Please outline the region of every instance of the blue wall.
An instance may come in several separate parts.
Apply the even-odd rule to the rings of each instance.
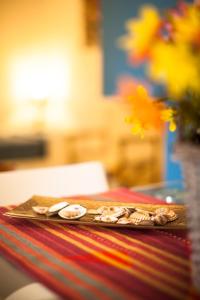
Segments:
[[[117,46],[117,42],[120,37],[126,33],[125,22],[129,19],[138,16],[140,6],[144,4],[150,4],[154,5],[161,10],[174,6],[176,2],[175,0],[153,0],[149,2],[141,0],[101,0],[102,10],[102,25],[104,64],[104,74],[103,78],[104,82],[104,95],[113,95],[116,91],[116,86],[119,76],[126,75],[132,75],[140,79],[144,79],[145,75],[144,66],[135,68],[128,66],[127,59],[126,53]],[[179,180],[181,177],[181,172],[179,164],[172,159],[172,152],[173,144],[176,137],[174,133],[168,133],[166,139],[165,164],[166,168],[165,172],[164,179],[168,181],[175,180]]]

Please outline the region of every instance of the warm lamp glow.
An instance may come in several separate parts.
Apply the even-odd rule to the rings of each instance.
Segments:
[[[69,78],[68,67],[66,61],[64,57],[58,54],[57,55],[53,54],[53,55],[44,54],[42,55],[35,55],[27,57],[19,58],[14,62],[12,73],[13,93],[14,99],[21,101],[36,100],[41,100],[46,99],[51,100],[57,100],[66,99],[69,93]]]

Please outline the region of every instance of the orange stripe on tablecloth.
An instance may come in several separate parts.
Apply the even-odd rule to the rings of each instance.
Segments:
[[[141,280],[160,290],[165,293],[177,298],[178,299],[183,299],[183,293],[181,293],[175,289],[163,283],[159,283],[159,286],[157,280],[155,280],[146,275],[139,271],[131,268],[127,264],[120,261],[119,263],[118,258],[113,255],[113,257],[112,258],[107,256],[105,253],[101,253],[87,246],[80,242],[74,240],[74,239],[70,238],[63,234],[51,228],[45,229],[47,230],[58,236],[64,240],[74,244],[97,257],[103,261],[120,269],[129,273],[130,274],[135,276]],[[64,228],[60,225],[56,224],[55,227],[59,227]],[[84,243],[84,236],[82,236],[83,241]],[[42,224],[40,224],[40,226],[45,226]],[[72,234],[74,233],[73,231]]]
[[[110,289],[114,289],[119,295],[123,297],[123,296],[127,295],[128,298],[129,296],[129,295],[126,291],[119,289],[121,287],[113,285],[113,283],[105,278],[100,277],[99,275],[93,272],[92,274],[91,273],[90,271],[85,270],[85,268],[79,267],[81,266],[77,263],[76,265],[73,261],[53,250],[47,246],[41,243],[37,240],[36,239],[32,239],[29,234],[20,231],[16,228],[9,224],[6,224],[8,227],[15,228],[13,229],[25,238],[28,238],[28,240],[33,240],[33,243],[39,247],[43,248],[46,251],[52,255],[63,261],[64,261],[70,265],[71,265],[90,278],[91,278],[91,275],[92,275],[92,280],[95,280],[100,283],[100,286],[102,284],[109,287]],[[38,227],[40,222],[31,220],[30,223],[36,224]],[[50,233],[52,238],[55,235],[51,233]],[[44,226],[44,231],[46,231],[46,226]],[[37,230],[37,228],[36,228],[32,230]],[[0,222],[1,224],[1,219]]]
[[[52,256],[56,257],[62,261],[67,261],[65,262],[73,266],[74,266],[82,272],[87,276],[91,276],[88,271],[83,270],[83,268],[79,267],[78,264],[73,263],[70,258],[66,258],[66,257],[61,255],[53,250],[47,246],[41,243],[37,240],[33,239],[28,235],[23,232],[20,231],[13,226],[9,224],[6,224],[8,228],[10,228],[12,229],[20,235],[21,235],[25,238],[27,238],[37,246],[42,248],[52,255]],[[87,283],[85,283],[71,274],[71,273],[64,269],[64,273],[66,273],[67,277],[71,278],[72,279],[71,277],[75,278],[77,284],[88,287],[94,292],[96,292],[96,294],[100,294],[101,298],[102,299],[106,298],[110,299],[110,297],[108,295],[102,294],[104,292],[100,292],[102,291],[96,289],[95,286],[90,285]],[[117,288],[111,284],[106,280],[98,277],[96,273],[95,275],[93,272],[92,276],[94,279],[104,283],[112,288]],[[51,262],[51,264],[55,265],[58,270],[60,271],[60,267]],[[32,249],[28,248],[27,247],[27,251],[30,253],[32,252],[28,251]],[[41,256],[42,259],[42,255],[36,255],[39,256],[37,257]],[[48,263],[48,261],[47,258],[43,258],[46,259]],[[1,223],[2,223],[1,219],[0,222]],[[125,293],[123,292],[123,294],[127,294]],[[36,222],[31,222],[34,223]],[[10,240],[12,239],[11,237]],[[62,272],[63,274],[63,271],[61,271]]]
[[[39,253],[38,253],[31,248],[28,247],[24,244],[20,242],[15,238],[11,236],[3,231],[2,235],[3,235],[6,237],[16,245],[17,245],[22,249],[32,255],[40,259],[42,262],[51,267],[55,270],[55,269],[59,271],[59,273],[60,273],[66,276],[72,280],[73,282],[74,276],[74,275],[66,270],[61,268],[61,267],[50,261],[45,257]],[[66,293],[66,285],[62,283],[58,280],[55,281],[56,287],[60,286],[59,287],[59,290],[62,285],[65,287],[65,295]],[[88,284],[84,284],[83,282],[78,279],[74,278],[76,279],[76,284],[78,284],[84,286],[88,286]],[[81,299],[86,298],[81,295],[77,293],[77,290],[75,293],[77,298],[79,299]],[[43,277],[49,277],[46,272],[47,271],[43,270],[44,273],[40,272],[41,273]],[[36,272],[38,270],[38,266],[36,265],[35,264],[35,268]],[[71,294],[74,296],[74,289],[73,289]],[[32,266],[32,270],[34,270],[34,263]],[[100,295],[102,296],[101,292]],[[93,289],[93,287],[90,288]],[[1,233],[1,229],[0,231]]]
[[[105,253],[99,252],[99,253],[95,250],[91,248],[88,246],[84,245],[84,243],[83,243],[86,239],[86,237],[82,235],[81,238],[83,242],[80,242],[76,240],[57,231],[56,232],[56,227],[61,228],[62,230],[66,231],[66,229],[64,230],[64,227],[61,227],[63,226],[56,223],[54,223],[54,227],[55,229],[45,226],[43,223],[39,223],[38,226],[39,226],[50,232],[54,235],[55,235],[68,242],[75,245],[88,253],[94,254],[96,253],[99,255],[94,255],[100,258],[104,258],[104,260],[109,262],[110,258],[111,257],[107,257]],[[67,233],[68,231],[71,235],[75,235],[73,230],[69,230],[69,226],[67,229]],[[126,261],[126,265],[130,265],[129,266],[132,264],[131,259],[130,261]],[[121,261],[123,260],[122,256],[119,260]],[[122,262],[119,262],[119,266],[121,263]],[[112,255],[114,256],[113,252]]]
[[[122,252],[119,250],[114,249],[102,244],[102,243],[96,241],[96,236],[98,236],[97,232],[93,233],[92,229],[81,226],[86,230],[93,234],[93,238],[88,237],[84,235],[84,239],[86,241],[97,247],[106,251],[106,254],[110,253],[113,258],[113,253],[117,258],[118,256],[118,260],[122,261],[122,263],[126,264],[130,267],[134,265],[138,267],[146,272],[148,272],[152,275],[164,280],[173,285],[185,290],[185,283],[181,281],[177,281],[176,278],[170,275],[160,271],[153,268],[147,264],[135,259]],[[80,238],[81,238],[83,237],[83,233],[79,233],[78,231],[74,232],[74,231],[70,233]],[[120,241],[116,239],[113,240],[118,243],[113,244],[114,246],[117,245],[117,247],[120,243]],[[111,234],[110,236],[106,235],[106,238],[113,241]],[[100,234],[99,236],[103,236],[105,239],[105,236]],[[146,258],[148,255],[148,253],[146,253]],[[140,251],[137,252],[141,255]],[[66,229],[62,227],[64,231]],[[69,229],[68,227],[68,231],[69,233]],[[63,225],[58,225],[61,226]]]
[[[149,244],[148,241],[146,244],[145,242],[140,240],[133,237],[130,237],[123,233],[119,233],[118,231],[105,227],[101,228],[99,226],[98,230],[96,227],[96,230],[104,232],[108,232],[108,236],[112,235],[113,237],[114,235],[117,240],[121,238],[124,240],[125,244],[127,243],[130,247],[130,241],[131,243],[132,244],[137,245],[144,248],[143,250],[148,252],[147,253],[149,254],[149,250],[151,251],[156,258],[156,259],[160,259],[159,257],[154,254],[158,254],[163,258],[170,260],[170,263],[174,265],[175,262],[176,264],[177,270],[181,269],[180,270],[181,272],[187,268],[188,270],[189,263],[186,259],[178,257],[175,255],[157,247]],[[179,266],[177,268],[177,263]]]
[[[146,248],[151,250],[167,258],[169,258],[175,262],[173,263],[177,263],[177,262],[182,265],[188,267],[190,264],[191,263],[187,260],[183,258],[177,256],[171,253],[165,251],[165,250],[157,248],[156,247],[143,242],[143,241],[138,240],[132,237],[127,236],[122,234],[118,232],[115,232],[115,235],[123,236],[128,241],[132,241],[137,244],[145,247]],[[112,230],[104,227],[104,230],[109,231],[111,234],[112,232]]]
[[[38,266],[31,263],[24,259],[18,254],[11,249],[5,244],[1,243],[1,247],[5,250],[7,254],[8,252],[10,256],[15,258],[19,262],[23,264],[28,270],[32,270],[34,274],[39,273],[42,278],[48,280],[48,282],[54,284],[52,285],[57,287],[55,288],[62,291],[63,292],[61,293],[66,295],[66,285],[65,285],[58,281],[51,275],[41,270]],[[77,298],[74,299],[83,299],[77,292],[73,290],[71,292],[71,288],[69,286],[69,290],[67,291],[73,298],[75,293],[77,297]],[[1,234],[2,234],[10,240],[18,244],[17,240],[13,238],[11,238],[11,236],[0,230]],[[23,246],[24,245],[20,244],[20,248],[23,248]]]
[[[112,235],[104,232],[102,231],[95,231],[95,234],[100,236],[117,244],[127,249],[144,256],[145,257],[152,260],[161,265],[168,268],[168,269],[173,268],[173,270],[177,272],[182,274],[184,273],[188,274],[188,271],[180,267],[178,267],[172,263],[164,260],[154,254],[148,252],[148,250],[140,249],[136,246],[131,245],[126,243],[127,242],[122,241],[114,236],[112,231]],[[91,232],[92,232],[92,229],[88,227],[84,226],[81,226],[81,228],[82,228]]]

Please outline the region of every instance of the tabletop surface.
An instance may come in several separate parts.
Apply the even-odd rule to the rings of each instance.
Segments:
[[[183,181],[175,180],[173,181],[165,181],[152,184],[149,185],[133,187],[132,190],[135,191],[142,192],[143,194],[150,195],[157,198],[162,200],[168,203],[173,203],[182,204],[186,201],[184,201],[186,194],[185,185]]]
[[[199,299],[192,286],[190,275],[190,242],[187,237],[186,231],[144,230],[121,228],[108,228],[45,222],[9,218],[3,215],[10,207],[0,207],[0,251],[1,255],[24,272],[36,280],[42,283],[64,299],[146,299]],[[90,199],[115,201],[121,201],[129,203],[164,203],[152,197],[121,188],[97,195],[91,196]],[[73,201],[78,201],[79,197],[75,197]]]

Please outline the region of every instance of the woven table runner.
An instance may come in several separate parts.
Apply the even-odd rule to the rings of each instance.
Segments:
[[[21,270],[56,293],[64,299],[83,299],[87,300],[98,299],[108,300],[139,299],[163,299],[198,299],[191,285],[190,272],[190,244],[187,239],[185,231],[144,230],[121,228],[111,228],[74,225],[9,218],[2,214],[10,208],[0,207],[0,254]],[[121,188],[101,194],[93,195],[94,199],[102,200],[119,201],[130,203],[164,203],[154,198]],[[76,202],[79,197],[75,197]]]

